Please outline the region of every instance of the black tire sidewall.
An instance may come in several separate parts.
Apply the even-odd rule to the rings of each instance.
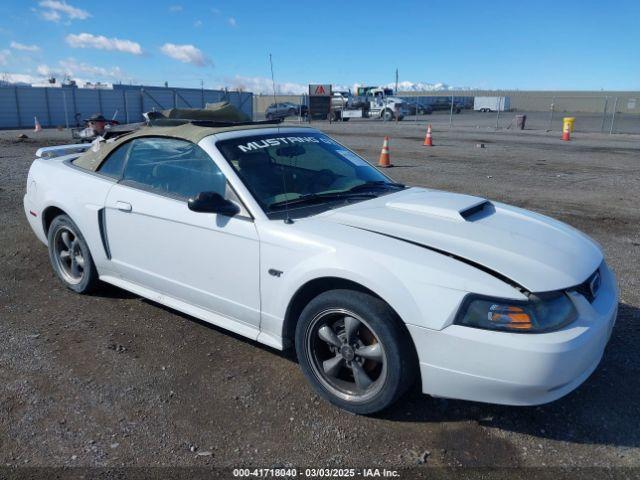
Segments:
[[[52,221],[47,234],[49,257],[55,274],[66,287],[78,293],[88,293],[92,291],[96,288],[98,281],[98,274],[89,249],[87,244],[80,230],[70,218],[66,215],[60,215]],[[57,231],[63,227],[72,230],[79,242],[85,262],[84,271],[84,275],[81,282],[74,284],[68,283],[60,273],[55,259],[54,240]]]
[[[319,395],[331,403],[345,410],[358,414],[372,414],[383,410],[392,404],[414,383],[417,361],[414,347],[408,333],[398,317],[386,303],[378,298],[363,292],[351,290],[332,290],[315,297],[302,311],[296,328],[295,345],[299,363],[303,372]],[[384,385],[378,394],[365,402],[349,402],[333,394],[317,379],[311,364],[310,353],[307,349],[307,336],[313,320],[318,313],[331,308],[340,308],[352,311],[359,315],[371,325],[383,346],[387,360],[387,378]]]

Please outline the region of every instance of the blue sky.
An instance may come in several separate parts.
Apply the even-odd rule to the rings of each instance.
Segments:
[[[640,88],[640,2],[624,0],[609,4],[593,1],[481,2],[463,1],[291,1],[287,0],[203,1],[158,0],[154,1],[3,0],[0,6],[0,79],[41,82],[49,75],[62,76],[66,74],[81,81],[117,82],[199,87],[201,79],[206,87],[243,87],[254,92],[269,89],[269,52],[273,54],[276,78],[280,91],[300,91],[308,82],[326,82],[340,85],[393,83],[396,67],[401,81],[481,88],[628,90]]]

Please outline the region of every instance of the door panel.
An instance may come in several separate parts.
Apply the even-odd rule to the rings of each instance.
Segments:
[[[114,269],[122,278],[202,308],[258,327],[260,318],[259,287],[259,249],[257,233],[253,222],[246,219],[190,211],[186,202],[118,183],[110,190],[106,203],[106,228]]]

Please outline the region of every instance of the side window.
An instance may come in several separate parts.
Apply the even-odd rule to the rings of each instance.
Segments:
[[[132,143],[128,142],[119,147],[107,157],[98,170],[102,174],[118,179],[121,177],[124,164],[131,145]]]
[[[207,153],[198,146],[188,141],[166,138],[149,137],[136,139],[131,142],[131,148],[125,170],[123,180],[127,183],[142,186],[158,192],[186,199],[190,198],[201,192],[207,191],[216,192],[225,197],[226,189],[226,179],[217,166]]]

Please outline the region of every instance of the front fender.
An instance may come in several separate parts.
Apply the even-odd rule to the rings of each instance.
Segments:
[[[470,291],[509,298],[521,298],[515,289],[485,272],[436,252],[411,244],[341,225],[310,221],[296,228],[279,225],[259,226],[261,245],[261,286],[262,314],[261,329],[273,335],[281,336],[284,321],[289,304],[299,289],[312,280],[329,277],[344,279],[358,284],[370,290],[387,302],[405,323],[440,330],[451,323],[464,296]],[[278,275],[269,274],[270,269],[282,273]]]

